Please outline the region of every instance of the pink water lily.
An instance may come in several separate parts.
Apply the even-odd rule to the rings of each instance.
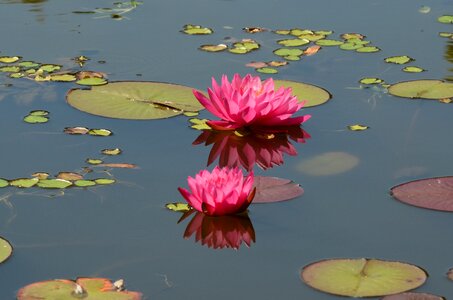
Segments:
[[[255,77],[249,74],[241,78],[240,74],[235,74],[230,84],[227,77],[223,74],[220,86],[213,77],[212,80],[212,88],[208,88],[208,97],[195,90],[193,92],[195,96],[202,105],[213,114],[222,120],[208,121],[208,125],[217,130],[234,130],[243,127],[269,127],[299,125],[309,119],[312,116],[308,115],[293,117],[291,116],[303,107],[303,103],[293,96],[291,88],[286,88],[282,87],[275,91],[273,78],[270,78],[262,82],[259,76]]]
[[[200,171],[194,178],[189,176],[188,181],[190,192],[183,188],[178,188],[179,191],[189,204],[193,208],[198,211],[203,212],[208,215],[215,216],[236,214],[245,211],[252,201],[256,191],[253,187],[253,182],[254,176],[252,171],[245,178],[241,170],[237,167],[233,168],[223,167],[215,167],[212,172],[205,170]]]

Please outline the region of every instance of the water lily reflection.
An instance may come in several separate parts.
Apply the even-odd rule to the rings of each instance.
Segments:
[[[207,145],[213,145],[209,156],[207,165],[211,164],[219,157],[219,167],[227,166],[231,167],[242,166],[248,171],[252,170],[256,163],[261,169],[266,169],[283,164],[283,158],[284,154],[295,156],[297,152],[290,139],[297,143],[304,143],[306,139],[310,138],[310,135],[299,126],[289,126],[291,127],[279,128],[277,132],[264,131],[258,132],[218,131],[205,130],[193,143],[193,145],[203,144]]]
[[[246,213],[239,215],[233,215],[212,217],[199,212],[197,212],[187,226],[184,235],[184,239],[188,239],[195,233],[195,242],[198,242],[210,248],[217,249],[229,248],[238,249],[243,242],[249,248],[255,241],[255,232],[251,221]]]

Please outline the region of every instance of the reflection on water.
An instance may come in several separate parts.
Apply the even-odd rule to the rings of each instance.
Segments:
[[[445,77],[445,80],[453,82],[453,41],[450,41],[446,43],[444,58],[451,64],[449,69],[448,67],[448,70],[449,74]]]
[[[43,11],[43,3],[47,1],[48,0],[0,0],[0,4],[31,4],[31,6],[29,10],[30,11],[36,14],[36,20],[39,24],[45,21],[45,15]]]
[[[243,135],[232,131],[205,131],[192,143],[195,145],[205,143],[205,146],[212,145],[207,164],[210,165],[219,157],[219,166],[239,167],[242,166],[248,171],[252,170],[255,164],[265,170],[274,166],[278,166],[284,164],[283,155],[286,154],[292,156],[297,155],[297,152],[290,140],[290,139],[298,143],[305,143],[306,139],[310,138],[310,135],[298,126],[289,126],[286,131],[277,133],[267,132],[247,133]]]
[[[187,226],[183,237],[188,240],[195,232],[195,242],[198,242],[210,248],[217,249],[229,248],[238,249],[243,242],[249,247],[255,242],[255,232],[251,221],[246,213],[239,215],[223,216],[211,217],[199,212],[197,212]]]

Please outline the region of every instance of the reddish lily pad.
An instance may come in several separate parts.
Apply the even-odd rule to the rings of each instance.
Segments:
[[[372,297],[389,295],[404,292],[418,287],[426,281],[427,275],[425,271],[418,267],[407,263],[361,258],[359,259],[332,259],[316,262],[306,266],[301,271],[301,279],[311,287],[324,292],[337,295],[355,297]]]
[[[445,300],[445,298],[438,296],[430,294],[424,293],[415,293],[407,292],[409,293],[404,293],[386,296],[387,297],[382,298],[382,300]]]
[[[22,288],[18,291],[17,298],[19,300],[34,300],[38,299],[49,300],[71,300],[75,299],[96,300],[140,300],[142,297],[141,293],[137,292],[122,290],[113,284],[109,279],[101,278],[79,278],[75,281],[62,279],[51,280],[33,283]]]
[[[391,193],[393,197],[402,202],[415,206],[430,209],[444,211],[453,212],[453,176],[441,177],[430,178],[412,181],[395,186],[391,188]]]
[[[252,203],[268,203],[284,201],[292,199],[302,195],[304,191],[302,187],[298,184],[288,179],[284,179],[275,177],[259,176],[255,176],[254,181],[254,187],[256,187],[256,193]]]

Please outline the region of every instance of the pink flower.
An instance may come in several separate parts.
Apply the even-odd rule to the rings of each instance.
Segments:
[[[205,169],[201,171],[193,178],[188,176],[188,184],[191,192],[183,188],[178,189],[187,202],[196,210],[212,216],[228,215],[235,214],[245,211],[252,201],[255,194],[255,189],[253,189],[253,182],[254,176],[252,171],[248,176],[244,178],[242,170],[236,167],[231,169],[227,167],[221,168],[215,167],[211,173]]]
[[[254,77],[249,74],[242,78],[239,74],[235,74],[230,84],[227,77],[223,75],[220,87],[212,77],[212,88],[208,88],[209,99],[198,91],[194,90],[193,92],[195,96],[202,105],[213,114],[222,120],[210,121],[207,124],[216,130],[234,130],[243,127],[269,127],[299,125],[309,119],[310,115],[292,117],[292,115],[301,109],[303,105],[292,93],[291,88],[286,88],[282,87],[276,91],[272,77],[262,82],[258,76]]]
[[[247,214],[244,214],[231,216],[211,217],[199,212],[197,213],[188,224],[184,233],[184,238],[189,239],[195,232],[195,241],[214,249],[218,249],[229,248],[238,249],[242,243],[245,243],[249,248],[255,240],[255,232],[252,224]]]

